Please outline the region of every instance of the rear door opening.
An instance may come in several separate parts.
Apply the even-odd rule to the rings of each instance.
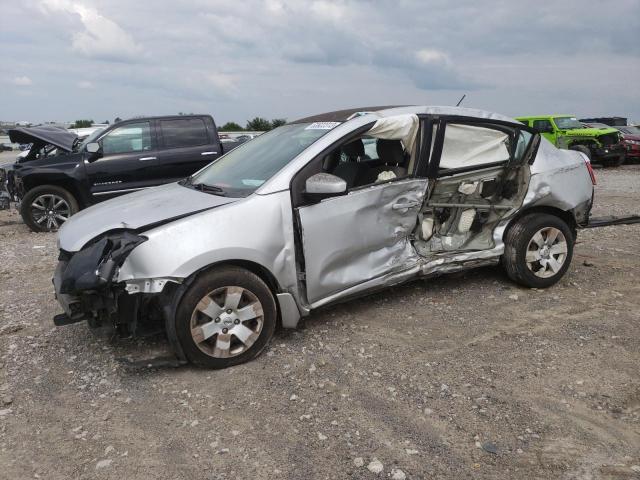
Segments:
[[[424,257],[441,253],[490,249],[494,247],[493,230],[502,219],[514,213],[521,205],[527,190],[529,179],[529,164],[534,159],[540,140],[539,135],[524,127],[502,122],[457,117],[434,120],[432,125],[433,147],[428,169],[430,184],[428,200],[421,209],[414,244],[418,253]]]

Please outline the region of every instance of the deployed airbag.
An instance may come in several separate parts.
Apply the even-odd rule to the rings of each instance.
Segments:
[[[413,155],[419,124],[418,116],[414,114],[406,114],[387,117],[379,119],[367,133],[371,137],[383,139],[401,140],[406,150]]]
[[[493,163],[508,160],[510,155],[507,147],[508,135],[500,131],[479,127],[455,124],[447,124],[443,148],[440,164],[440,168],[452,169]]]

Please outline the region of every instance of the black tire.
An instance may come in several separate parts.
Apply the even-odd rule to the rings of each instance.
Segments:
[[[587,146],[583,145],[574,145],[576,146],[572,146],[568,149],[578,151],[585,154],[589,159],[590,161],[592,157],[591,155],[591,151]]]
[[[20,207],[20,213],[26,225],[34,232],[46,232],[57,231],[60,226],[64,223],[63,216],[67,219],[74,214],[78,212],[79,206],[75,197],[67,190],[61,187],[53,185],[42,185],[34,188],[28,191],[21,200]],[[35,207],[36,204],[48,205],[49,199],[61,199],[66,205],[63,204],[63,208],[49,211],[55,212],[49,219],[46,215],[38,215],[41,210]]]
[[[624,164],[626,156],[625,155],[621,155],[618,157],[616,157],[612,159],[611,158],[603,160],[602,161],[603,166],[606,167],[611,168],[615,168],[620,166]]]
[[[575,240],[575,235],[566,222],[557,216],[541,213],[534,213],[525,216],[516,221],[508,230],[505,237],[505,251],[502,258],[502,263],[510,279],[524,286],[532,288],[546,288],[558,282],[566,272],[571,262]],[[529,266],[526,259],[529,247],[536,233],[550,227],[559,230],[565,238],[566,249],[561,266],[558,271],[545,278],[537,275]],[[548,268],[534,262],[533,265],[545,270]],[[559,254],[557,258],[562,258]]]
[[[260,277],[245,269],[233,266],[226,266],[200,274],[191,285],[182,297],[176,310],[175,327],[177,338],[188,360],[197,365],[205,368],[220,369],[244,363],[258,356],[268,344],[274,333],[277,321],[277,310],[274,297],[270,289]],[[214,292],[228,287],[244,289],[239,306],[251,295],[261,303],[262,323],[256,338],[252,344],[245,350],[238,354],[224,358],[214,356],[216,351],[218,332],[201,343],[197,343],[192,334],[192,316],[203,316],[203,312],[195,312],[196,306],[200,307],[202,300]],[[229,323],[228,335],[234,343],[243,345],[233,333],[234,325]],[[221,329],[228,318],[224,317],[218,325]],[[206,316],[202,318],[203,323],[214,321]],[[212,349],[208,354],[203,349]],[[225,315],[224,311],[218,315]],[[234,311],[240,311],[240,307]],[[254,321],[259,322],[259,318]]]

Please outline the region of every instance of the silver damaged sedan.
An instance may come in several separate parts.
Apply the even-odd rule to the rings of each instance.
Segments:
[[[527,287],[546,288],[557,282],[568,270],[578,229],[588,225],[595,181],[587,158],[580,152],[559,150],[523,124],[502,115],[471,109],[444,107],[378,107],[338,111],[301,119],[259,136],[178,183],[147,189],[96,205],[72,217],[59,231],[59,263],[54,275],[55,293],[65,312],[53,318],[57,326],[86,320],[91,327],[111,327],[124,337],[164,331],[180,360],[211,368],[222,368],[248,361],[262,352],[278,326],[293,328],[316,308],[421,277],[501,263],[509,279]]]

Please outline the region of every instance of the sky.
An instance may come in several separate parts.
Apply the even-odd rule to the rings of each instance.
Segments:
[[[513,116],[565,112],[579,116],[626,116],[640,123],[640,0],[535,0],[455,0],[289,0],[95,0],[0,0],[2,63],[0,69],[0,121],[70,121],[86,117],[99,122],[142,115],[174,114],[180,112],[211,113],[219,125],[230,120],[242,124],[256,116],[293,119],[336,109],[377,105],[455,105],[463,94],[467,95],[463,105]]]

